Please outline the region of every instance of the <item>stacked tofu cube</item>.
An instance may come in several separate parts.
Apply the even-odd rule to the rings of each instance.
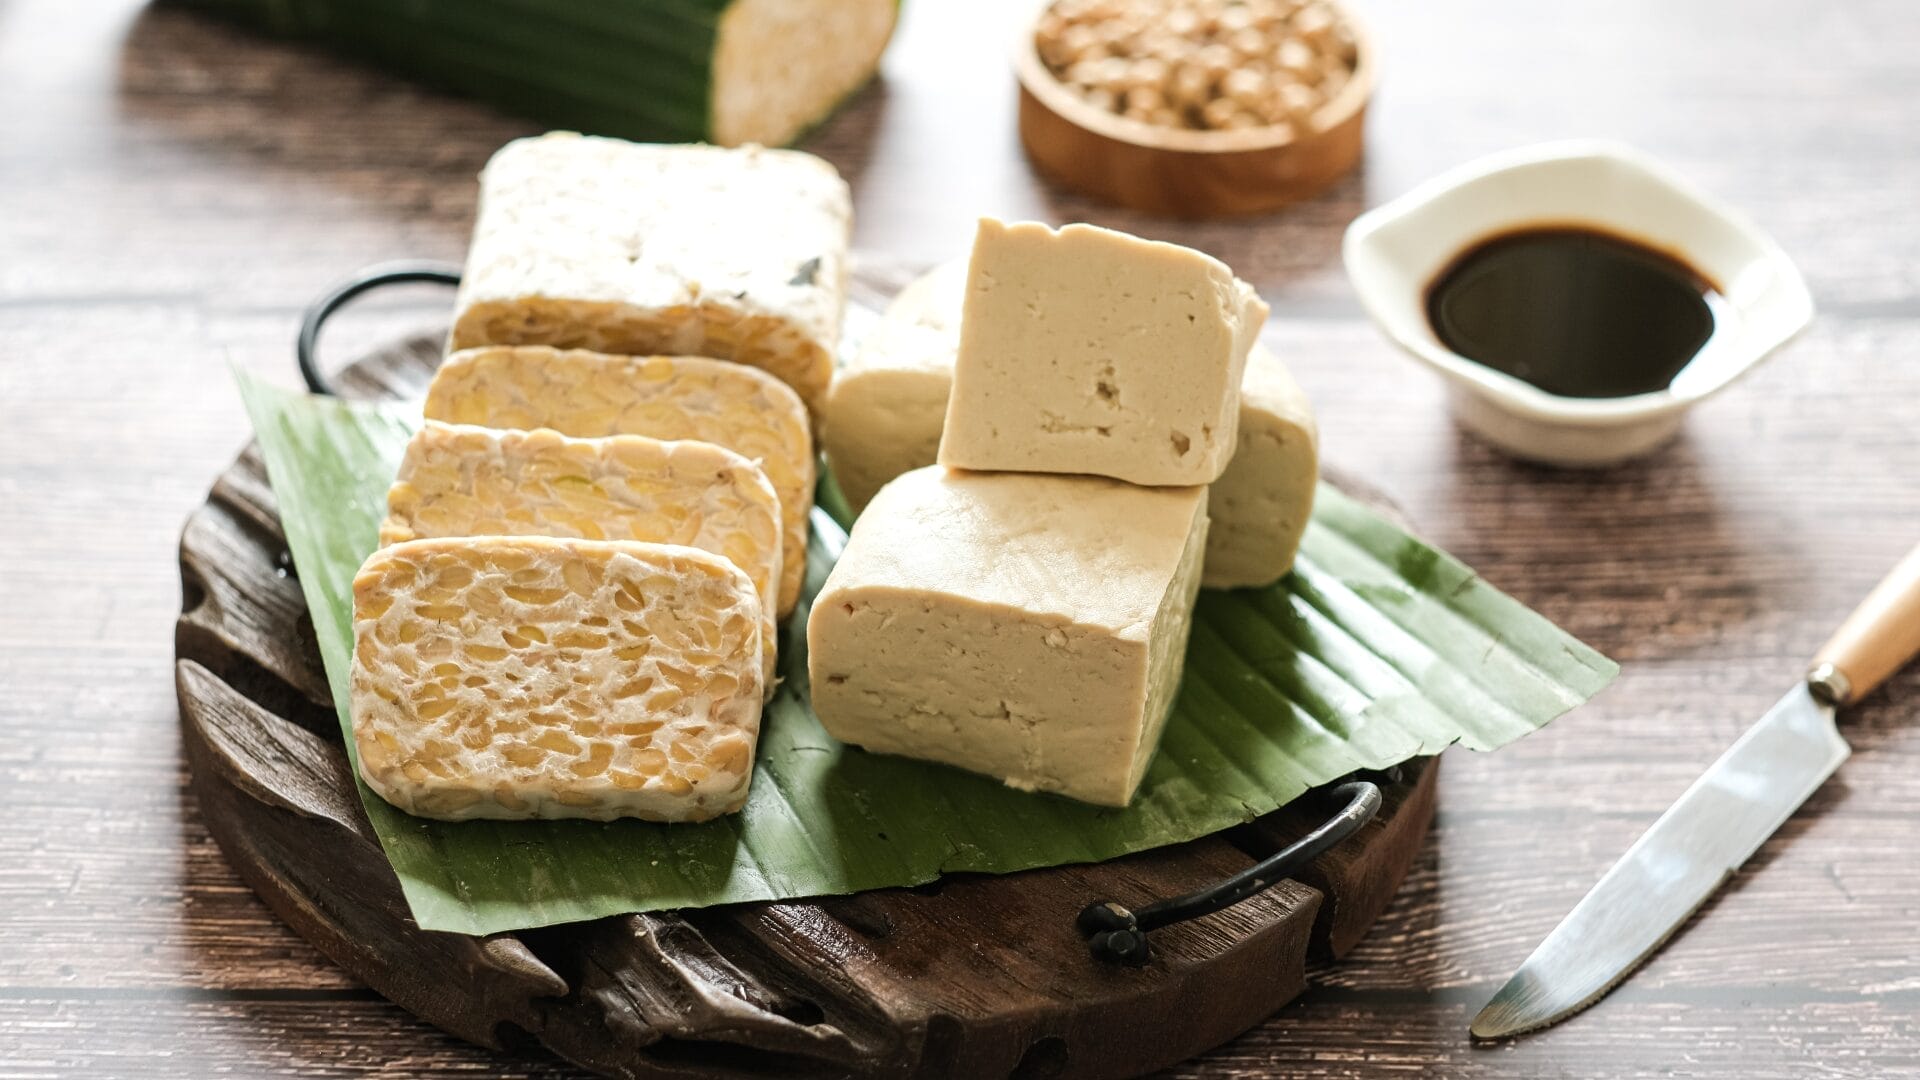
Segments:
[[[824,161],[791,151],[644,145],[560,133],[508,144],[488,166],[448,357],[428,393],[424,418],[393,483],[380,547],[356,577],[352,714],[362,777],[377,793],[408,812],[442,819],[556,817],[698,820],[739,809],[748,792],[763,702],[773,688],[778,622],[798,601],[815,473],[808,402],[823,394],[844,308],[850,202],[846,186]]]
[[[1010,786],[1124,806],[1138,789],[1173,704],[1207,548],[1209,487],[1222,479],[1238,445],[1243,374],[1268,308],[1226,266],[1196,251],[1083,225],[1004,224],[983,220],[966,273],[957,349],[935,465],[907,472],[881,487],[868,504],[808,620],[809,669],[815,712],[834,736],[871,749],[939,761],[995,776]]]
[[[903,289],[836,376],[822,412],[821,446],[840,489],[853,508],[859,511],[892,478],[936,461],[954,378],[969,260],[962,258],[939,266]],[[1311,514],[1318,473],[1318,434],[1310,402],[1283,362],[1258,342],[1250,350],[1242,380],[1236,446],[1228,467],[1209,488],[1210,529],[1202,585],[1211,588],[1265,587],[1289,572]]]

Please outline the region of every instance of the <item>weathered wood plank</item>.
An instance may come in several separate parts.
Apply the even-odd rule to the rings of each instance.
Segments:
[[[997,81],[1011,17],[988,5],[910,3],[883,82],[812,141],[855,182],[859,247],[923,264],[959,251],[978,212],[1096,220],[1206,247],[1251,276],[1280,313],[1268,336],[1314,395],[1330,455],[1388,489],[1432,538],[1627,665],[1620,681],[1591,706],[1492,758],[1453,754],[1435,843],[1375,932],[1320,978],[1356,982],[1294,1006],[1187,1075],[1751,1076],[1880,1076],[1920,1070],[1913,1004],[1891,994],[1920,980],[1912,860],[1886,846],[1920,819],[1918,676],[1907,674],[1844,722],[1857,752],[1809,820],[1601,1010],[1508,1048],[1469,1052],[1465,1017],[1633,836],[1738,732],[1920,529],[1920,216],[1911,213],[1919,166],[1920,25],[1905,1],[1570,0],[1542,20],[1493,1],[1364,4],[1386,57],[1363,171],[1323,197],[1274,218],[1191,229],[1117,215],[1035,185],[1015,155],[1011,80]],[[0,1075],[497,1075],[499,1062],[371,999],[257,902],[214,847],[184,777],[168,634],[181,600],[173,563],[181,524],[247,437],[228,362],[291,381],[290,343],[299,304],[340,274],[378,258],[460,258],[473,208],[473,174],[494,146],[531,126],[331,60],[133,1],[11,0],[0,27],[0,483],[0,552],[0,769],[11,811],[0,823]],[[1536,138],[1618,135],[1660,155],[1770,229],[1806,271],[1822,310],[1812,330],[1691,420],[1681,442],[1648,463],[1590,477],[1514,466],[1451,429],[1436,384],[1414,372],[1361,320],[1338,264],[1338,234],[1353,214],[1466,157]],[[371,300],[328,331],[325,353],[339,359],[445,320],[445,291]]]

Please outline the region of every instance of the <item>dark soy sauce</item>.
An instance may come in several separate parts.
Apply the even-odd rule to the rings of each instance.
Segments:
[[[1458,354],[1562,397],[1615,398],[1663,390],[1712,338],[1726,306],[1714,282],[1675,257],[1623,237],[1585,227],[1545,226],[1508,231],[1480,242],[1456,257],[1432,282],[1425,297],[1428,318],[1441,343]]]

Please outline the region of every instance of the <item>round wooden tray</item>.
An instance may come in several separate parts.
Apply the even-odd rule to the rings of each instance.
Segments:
[[[418,929],[360,806],[315,640],[257,449],[251,446],[219,479],[182,534],[183,611],[176,626],[176,675],[184,742],[201,811],[228,858],[271,909],[349,973],[420,1017],[474,1043],[505,1050],[545,1049],[608,1077],[1118,1077],[1150,1072],[1215,1046],[1254,1025],[1304,990],[1308,956],[1338,958],[1357,942],[1391,898],[1431,824],[1437,765],[1431,758],[1403,768],[1376,819],[1301,875],[1222,912],[1155,931],[1153,960],[1140,969],[1096,961],[1074,928],[1075,913],[1095,898],[1134,904],[1186,892],[1250,865],[1321,823],[1324,811],[1284,810],[1223,834],[1098,865],[1058,867],[998,877],[955,875],[928,886],[814,900],[628,916],[483,938]],[[337,377],[342,392],[359,398],[419,394],[440,356],[440,337],[421,337],[365,358]]]

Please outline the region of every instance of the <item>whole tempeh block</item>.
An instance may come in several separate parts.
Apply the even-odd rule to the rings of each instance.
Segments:
[[[857,521],[846,548],[811,609],[808,636],[812,707],[834,737],[870,750],[943,762],[999,778],[1009,785],[1117,807],[1130,801],[1153,755],[1179,683],[1208,527],[1203,488],[1146,488],[1099,477],[972,473],[933,467],[907,473],[884,488]]]
[[[786,144],[806,134],[874,75],[897,18],[900,0],[590,0],[578,3],[475,3],[460,0],[365,3],[355,0],[185,0],[185,4],[274,34],[323,43],[354,56],[538,120],[646,140]]]
[[[480,210],[458,298],[450,350],[489,345],[539,344],[617,353],[698,355],[733,360],[765,369],[790,384],[812,408],[827,389],[844,309],[851,206],[848,188],[831,165],[807,153],[751,147],[729,149],[700,145],[650,145],[563,132],[513,141],[496,153],[481,175]]]
[[[694,547],[726,558],[750,577],[761,605],[764,677],[770,690],[776,661],[777,633],[773,607],[782,567],[778,499],[760,466],[738,454],[701,441],[668,442],[636,435],[576,440],[549,430],[502,430],[429,421],[411,438],[388,496],[389,515],[379,532],[382,545],[424,538],[494,535],[529,535],[641,541]]]
[[[907,471],[934,463],[945,417],[958,341],[967,265],[964,259],[942,264],[903,289],[836,378],[823,415],[822,446],[841,489],[856,512],[887,482]],[[1310,515],[1318,473],[1317,428],[1308,400],[1281,360],[1258,342],[1250,351],[1242,381],[1237,444],[1225,472],[1209,487],[1209,530],[1203,586],[1220,588],[1269,585],[1289,572]]]
[[[776,614],[783,619],[795,607],[805,570],[809,512],[813,505],[816,469],[808,413],[793,390],[761,369],[700,357],[635,356],[526,346],[477,348],[454,353],[436,371],[424,405],[427,419],[504,428],[549,428],[569,436],[588,438],[637,434],[663,440],[698,440],[718,445],[758,461],[780,500],[784,544]]]
[[[1225,470],[1236,441],[1241,375],[1269,309],[1224,263],[1191,249],[1077,223],[1057,230],[1032,222],[1008,225],[989,218],[981,220],[970,260],[953,388],[939,452],[940,464],[970,469],[1105,475],[1143,485],[1211,484]]]
[[[355,650],[350,681],[352,724],[361,775],[376,794],[411,814],[442,819],[570,817],[694,822],[739,809],[747,796],[761,713],[761,610],[751,581],[725,558],[691,548],[637,542],[491,536],[410,541],[377,550],[353,581]]]

